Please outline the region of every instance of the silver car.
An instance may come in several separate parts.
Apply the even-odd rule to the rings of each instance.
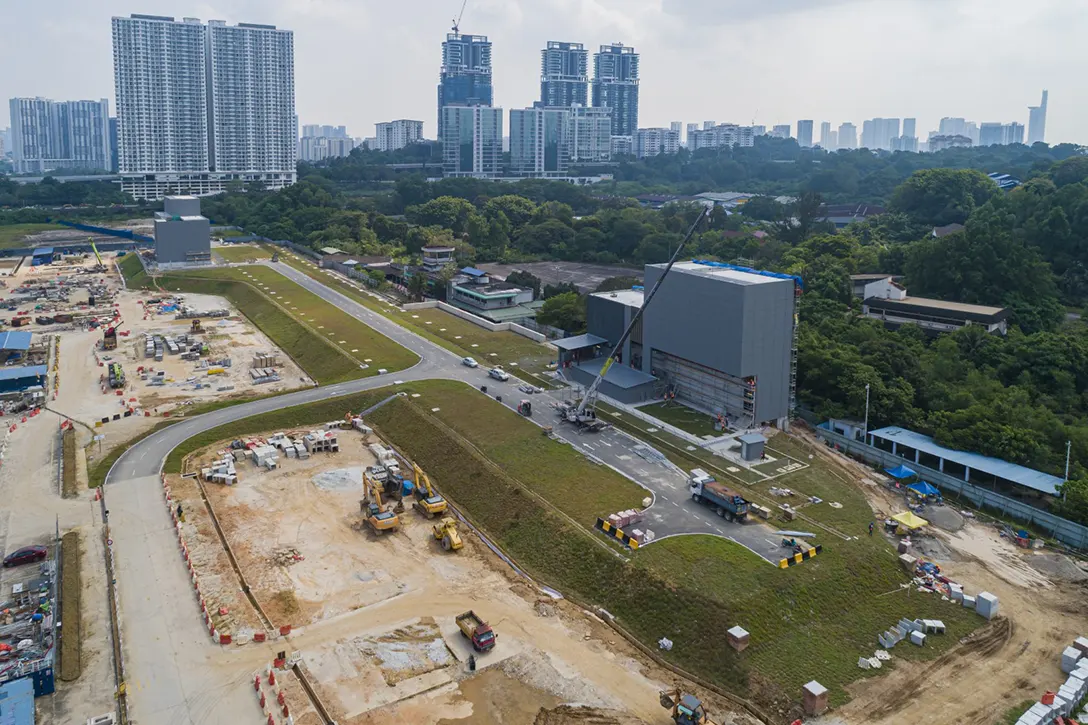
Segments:
[[[478,362],[474,358],[470,357],[464,357],[461,361],[463,365],[472,368],[478,367]]]

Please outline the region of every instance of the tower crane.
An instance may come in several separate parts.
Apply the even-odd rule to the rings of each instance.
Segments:
[[[607,372],[629,337],[676,261],[703,221],[709,219],[710,208],[702,210],[669,260],[662,274],[646,296],[642,305],[632,317],[629,323],[609,354],[600,371],[587,390],[579,404],[566,410],[565,415],[569,422],[578,423],[583,422],[595,416],[591,414],[587,416],[586,409],[595,403],[597,392]]]
[[[452,29],[454,33],[459,33],[459,25],[467,4],[467,0],[463,0],[462,7],[457,17],[452,21],[453,23]]]

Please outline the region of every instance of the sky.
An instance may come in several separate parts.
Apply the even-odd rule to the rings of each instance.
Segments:
[[[550,40],[582,42],[591,52],[603,43],[622,42],[641,53],[640,127],[667,126],[672,121],[795,124],[798,119],[814,119],[818,139],[820,121],[856,123],[872,117],[916,117],[923,141],[942,116],[1028,124],[1028,106],[1038,104],[1043,87],[1050,91],[1046,141],[1088,144],[1088,105],[1082,75],[1088,64],[1088,14],[1078,0],[648,0],[467,0],[461,32],[486,35],[492,40],[495,105],[508,109],[529,107],[539,96],[540,49]],[[5,0],[0,6],[4,40],[0,44],[0,97],[41,96],[61,100],[109,98],[113,107],[111,16],[137,13],[272,24],[294,31],[298,123],[345,124],[353,137],[373,136],[375,122],[400,118],[422,119],[426,137],[434,136],[440,47],[463,0],[93,0]],[[8,125],[8,105],[0,102],[0,129]]]

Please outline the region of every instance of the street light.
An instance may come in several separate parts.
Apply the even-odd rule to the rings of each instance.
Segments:
[[[869,413],[870,391],[870,384],[866,384],[865,388],[866,392],[865,414],[864,418],[863,435],[863,443],[868,443],[868,421]]]

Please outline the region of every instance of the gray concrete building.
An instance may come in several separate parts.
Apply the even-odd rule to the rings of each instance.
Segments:
[[[156,213],[154,228],[156,262],[160,268],[206,264],[210,263],[210,221],[200,213],[200,200],[192,196],[167,196],[164,200],[164,211]]]
[[[605,379],[601,393],[627,403],[670,396],[689,406],[716,415],[725,415],[734,428],[763,423],[785,424],[794,405],[796,353],[795,349],[797,281],[790,276],[715,263],[693,261],[676,263],[636,327]],[[558,341],[564,373],[582,385],[590,383],[644,299],[642,289],[592,294],[587,301],[587,335],[566,345]],[[667,265],[646,265],[645,289],[653,287]]]

